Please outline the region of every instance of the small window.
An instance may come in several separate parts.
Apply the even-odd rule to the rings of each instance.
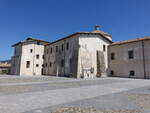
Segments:
[[[66,48],[68,51],[69,47],[69,42],[67,42]]]
[[[36,67],[39,67],[39,64],[36,64]]]
[[[37,54],[36,57],[36,59],[39,59],[39,54]]]
[[[111,75],[114,75],[114,71],[112,69],[110,72]]]
[[[58,52],[58,46],[56,46],[56,52]]]
[[[52,54],[52,49],[51,47],[50,53]]]
[[[30,68],[30,61],[26,61],[26,68]]]
[[[49,53],[48,49],[46,50],[47,54]]]
[[[45,59],[45,56],[43,54],[42,58]]]
[[[114,60],[115,58],[115,53],[111,53],[111,60]]]
[[[45,65],[47,68],[47,63]]]
[[[129,59],[133,59],[134,57],[134,52],[135,51],[132,50],[128,51],[128,57]]]
[[[106,49],[106,46],[104,44],[103,46],[103,50],[105,53]]]
[[[64,45],[62,43],[61,48],[63,52],[64,49]]]
[[[64,67],[64,60],[61,60],[61,67]]]
[[[30,49],[30,53],[34,52],[33,51],[33,49]]]
[[[134,70],[131,70],[129,73],[130,76],[134,76],[135,74]]]
[[[49,66],[52,67],[52,63],[50,61]]]
[[[42,64],[42,67],[44,67],[44,64]]]
[[[72,58],[69,59],[70,65],[72,64]]]

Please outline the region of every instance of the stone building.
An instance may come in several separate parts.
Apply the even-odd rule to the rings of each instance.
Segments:
[[[11,74],[16,75],[42,75],[42,71],[44,50],[44,45],[50,43],[46,41],[45,41],[32,38],[27,38],[25,41],[21,42],[19,42],[13,45],[12,47],[14,47],[14,55],[11,60],[11,65],[12,63],[11,70]]]
[[[107,56],[107,46],[111,44],[112,42],[112,36],[107,33],[103,32],[99,30],[99,26],[96,26],[94,31],[92,32],[78,32],[51,43],[46,45],[45,44],[44,63],[44,67],[43,72],[45,75],[64,76],[72,77],[77,78],[92,78],[97,77],[106,76],[107,71],[108,67]]]
[[[145,38],[140,38],[132,40],[123,41],[121,42],[116,42],[110,45],[109,44],[108,50],[109,50],[108,54],[109,58],[108,57],[109,67],[109,74],[110,76],[125,77],[143,78],[150,78],[150,37],[143,37]]]

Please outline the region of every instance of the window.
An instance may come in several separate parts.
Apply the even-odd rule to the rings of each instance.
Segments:
[[[30,53],[34,52],[33,51],[33,49],[30,49]]]
[[[52,49],[51,47],[50,53],[52,54]]]
[[[64,67],[64,60],[61,60],[61,67]]]
[[[30,61],[26,61],[26,68],[30,68]]]
[[[50,61],[49,66],[52,67],[52,63]]]
[[[64,49],[64,45],[62,43],[61,48],[63,52]]]
[[[45,56],[43,54],[42,58],[45,59]]]
[[[115,53],[111,53],[111,60],[114,60],[115,58]]]
[[[56,52],[58,52],[58,46],[56,46]]]
[[[39,59],[39,54],[37,54],[36,57],[36,59]]]
[[[114,71],[112,69],[110,72],[111,75],[114,75]]]
[[[69,59],[70,65],[72,64],[72,58]]]
[[[47,63],[45,65],[47,68]]]
[[[130,76],[134,76],[135,74],[134,70],[131,70],[129,73]]]
[[[36,64],[36,67],[39,67],[39,64]]]
[[[67,42],[66,48],[68,51],[69,47],[69,42]]]
[[[106,49],[106,46],[104,44],[103,46],[103,50],[105,53]]]
[[[133,59],[134,58],[134,54],[133,50],[129,50],[131,51],[128,51],[128,57],[129,59]]]

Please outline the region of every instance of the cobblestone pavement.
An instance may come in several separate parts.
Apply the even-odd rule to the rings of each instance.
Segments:
[[[150,113],[150,80],[135,79],[121,78],[101,78],[93,80],[81,80],[65,78],[51,77],[34,77],[0,76],[0,113]]]

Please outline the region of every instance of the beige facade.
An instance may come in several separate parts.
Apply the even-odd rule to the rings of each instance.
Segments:
[[[112,76],[126,77],[143,78],[150,78],[150,69],[149,71],[150,65],[150,37],[143,37],[145,38],[141,38],[133,40],[126,41],[113,43],[114,44],[109,45],[108,59],[109,63],[109,75]]]
[[[81,32],[75,33],[66,37],[51,43],[45,46],[45,51],[44,55],[45,59],[44,62],[44,74],[46,75],[63,76],[67,76],[77,78],[93,78],[97,77],[106,76],[107,71],[108,67],[107,56],[107,46],[112,43],[111,39],[111,36],[106,33],[97,30],[93,32]]]
[[[11,74],[18,75],[30,75],[28,76],[37,75],[42,75],[43,63],[44,47],[45,44],[48,44],[48,42],[46,41],[39,40],[31,38],[27,38],[24,42],[20,42],[14,45],[13,46],[15,50],[14,52],[14,56],[13,56],[11,61],[12,63],[11,70]]]

